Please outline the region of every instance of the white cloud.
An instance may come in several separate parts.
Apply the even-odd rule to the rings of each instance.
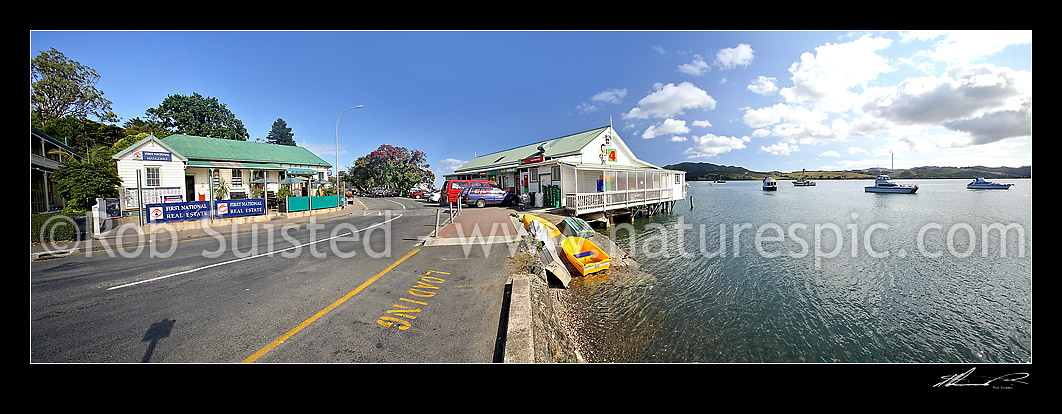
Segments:
[[[790,155],[791,152],[794,152],[799,150],[798,146],[783,142],[780,142],[766,147],[762,146],[758,149],[761,151],[767,152],[775,155],[784,156]]]
[[[987,64],[953,66],[938,78],[932,76],[909,78],[892,88],[876,88],[873,95],[868,96],[861,108],[866,114],[890,123],[903,126],[937,127],[942,126],[969,134],[969,144],[983,144],[1007,138],[1031,135],[1031,119],[1032,81],[1030,72],[1018,71]]]
[[[857,96],[851,89],[857,86],[865,86],[881,74],[894,70],[885,57],[878,55],[877,51],[888,47],[892,41],[885,38],[863,37],[849,43],[827,44],[815,48],[815,53],[806,52],[801,55],[800,61],[792,64],[789,69],[794,86],[782,89],[779,93],[790,103],[812,102],[819,108],[824,110],[838,112],[847,110],[853,106]]]
[[[907,42],[914,40],[927,40],[938,39],[932,50],[926,50],[919,52],[916,56],[927,57],[933,60],[950,64],[971,62],[999,52],[1009,45],[1032,44],[1032,31],[1013,31],[980,30],[976,31],[942,32],[909,32],[903,33],[902,41]]]
[[[729,152],[733,150],[742,149],[746,148],[746,144],[751,139],[747,136],[739,138],[735,137],[717,136],[709,133],[701,137],[693,137],[694,145],[683,152],[690,158],[705,158]]]
[[[667,118],[660,126],[654,125],[649,126],[642,135],[642,138],[649,139],[659,136],[684,134],[690,132],[690,130],[686,125],[686,121]]]
[[[857,147],[848,147],[847,151],[849,154],[866,153],[867,153],[867,150],[863,148]]]
[[[709,121],[705,120],[697,120],[699,121],[694,121],[692,122],[693,126],[698,127],[711,127],[711,123]]]
[[[818,157],[840,157],[840,153],[836,151],[832,150],[828,150],[823,152],[818,155]]]
[[[678,67],[678,71],[689,74],[695,76],[700,76],[706,72],[710,71],[710,66],[705,62],[701,56],[696,55],[693,61],[689,63],[683,64]]]
[[[683,142],[687,141],[687,138],[685,137],[679,136],[675,136],[670,138],[670,141],[675,142]]]
[[[632,109],[622,117],[627,118],[644,119],[652,117],[661,118],[668,118],[683,114],[686,109],[700,109],[711,110],[715,108],[717,102],[703,90],[688,82],[684,82],[678,85],[672,83],[664,84],[658,83],[654,85],[654,91],[639,101],[639,106]]]
[[[750,65],[754,57],[754,52],[750,45],[746,44],[739,44],[737,47],[731,48],[720,49],[716,55],[716,63],[725,69],[732,69],[738,66],[746,66]]]
[[[767,96],[771,95],[779,89],[777,85],[778,80],[776,78],[763,76],[759,76],[756,80],[752,81],[747,87],[747,90],[760,95]]]
[[[590,102],[581,102],[576,108],[581,113],[588,113],[593,112],[599,109],[598,104],[617,104],[622,103],[623,98],[627,95],[627,89],[609,89],[598,93],[590,97]]]

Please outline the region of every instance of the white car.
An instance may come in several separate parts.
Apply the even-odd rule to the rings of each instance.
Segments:
[[[435,203],[439,202],[441,194],[441,192],[439,191],[433,191],[427,197],[430,202],[435,202]]]

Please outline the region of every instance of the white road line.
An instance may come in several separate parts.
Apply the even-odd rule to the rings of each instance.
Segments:
[[[388,201],[399,205],[403,208],[401,209],[406,209],[406,206],[403,204],[399,202],[392,200],[388,199],[384,199],[384,201]]]
[[[313,241],[283,249],[268,252],[241,258],[231,260],[212,264],[172,274],[110,287],[106,290],[114,290],[133,286],[169,278],[215,267],[260,257],[273,255],[277,253],[300,248],[309,245],[323,242],[353,234],[353,231],[345,234],[337,235],[323,239]],[[364,231],[400,218],[403,215],[400,214],[390,219],[372,225],[356,231],[357,232]]]

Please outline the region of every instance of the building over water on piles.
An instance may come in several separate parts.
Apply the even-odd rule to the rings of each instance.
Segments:
[[[665,169],[638,159],[611,125],[556,138],[542,140],[515,148],[478,156],[445,176],[447,180],[474,179],[488,179],[517,194],[533,195],[538,206],[541,200],[551,200],[553,205],[541,205],[561,210],[571,215],[599,218],[638,211],[671,211],[677,201],[685,198],[686,184],[684,171]]]

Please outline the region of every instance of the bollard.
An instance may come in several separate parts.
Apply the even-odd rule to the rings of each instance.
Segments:
[[[690,209],[693,210],[694,208],[693,196],[691,194],[690,196]]]
[[[441,209],[437,209],[437,211],[435,223],[435,230],[433,234],[433,237],[438,237],[439,224],[439,220],[441,212]]]

